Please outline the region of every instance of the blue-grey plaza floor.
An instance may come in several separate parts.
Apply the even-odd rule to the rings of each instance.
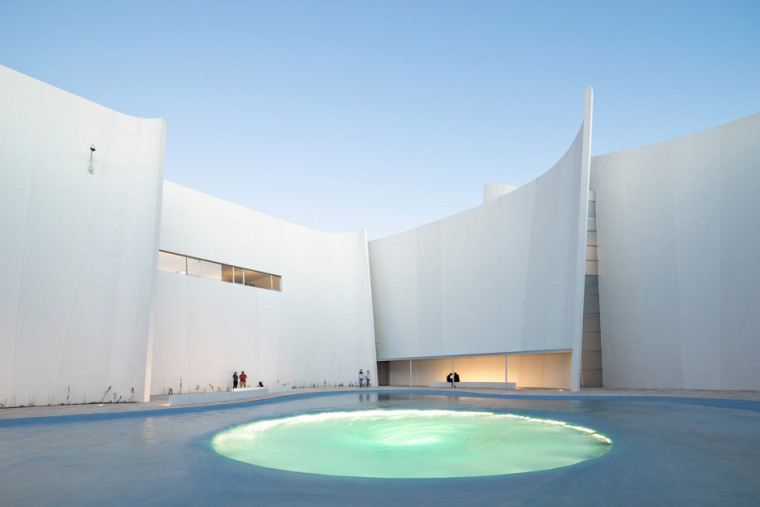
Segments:
[[[158,402],[117,406],[40,407],[0,410],[0,506],[53,505],[88,506],[99,505],[355,505],[359,506],[482,505],[668,505],[743,506],[760,505],[760,403],[753,391],[744,399],[717,399],[708,397],[626,396],[621,392],[595,391],[602,396],[550,391],[538,395],[480,391],[377,389],[318,391],[235,404],[172,408]],[[611,450],[597,459],[558,469],[502,476],[438,479],[382,479],[331,476],[280,471],[234,461],[215,453],[209,442],[220,431],[251,421],[322,411],[370,409],[412,408],[492,411],[559,420],[597,430],[614,440]]]

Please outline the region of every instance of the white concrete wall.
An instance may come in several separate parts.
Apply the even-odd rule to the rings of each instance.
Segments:
[[[144,400],[150,307],[155,270],[165,134],[165,121],[135,118],[123,115],[6,68],[0,66],[0,281],[0,403],[7,406],[76,403],[119,399]],[[96,146],[93,175],[88,170],[91,144]]]
[[[183,392],[230,387],[232,372],[245,370],[252,386],[260,380],[267,386],[290,384],[296,386],[356,384],[358,370],[370,368],[376,380],[374,336],[366,235],[364,231],[342,234],[325,233],[294,225],[169,182],[165,182],[160,247],[164,250],[283,276],[282,292],[272,291],[166,272],[158,272],[156,300],[153,308],[151,330],[153,340],[152,393],[178,392],[181,379]]]
[[[484,195],[483,202],[485,203],[499,198],[517,188],[513,186],[504,184],[493,183],[489,183],[484,185]]]
[[[573,386],[579,388],[585,245],[592,96],[588,89],[583,125],[568,151],[556,165],[531,183],[467,211],[403,233],[370,242],[370,260],[378,360],[390,360],[436,356],[553,351],[574,351]]]
[[[596,189],[601,323],[604,386],[614,387],[714,389],[760,389],[760,198],[760,113],[711,129],[667,142],[592,158],[592,189]]]

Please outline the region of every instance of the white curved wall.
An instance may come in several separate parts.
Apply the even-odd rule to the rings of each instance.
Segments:
[[[482,206],[367,245],[365,233],[328,234],[293,225],[168,182],[164,185],[163,221],[161,212],[165,122],[122,115],[0,66],[0,384],[0,404],[5,406],[147,399],[149,392],[188,390],[228,387],[232,371],[245,369],[254,383],[299,385],[354,384],[358,368],[375,368],[375,342],[379,360],[510,354],[507,373],[522,385],[557,385],[557,376],[567,379],[566,352],[572,352],[569,386],[579,388],[588,166],[596,195],[603,372],[606,387],[760,389],[757,360],[760,355],[760,199],[760,114],[680,139],[590,159],[591,93],[588,89],[583,127],[564,157],[543,176],[519,189],[490,184]],[[156,271],[159,242],[161,249],[283,276],[283,293]],[[87,172],[90,145],[95,144],[94,175]]]
[[[596,190],[603,371],[605,387],[732,389],[760,389],[758,362],[760,355],[760,221],[760,113],[709,130],[667,142],[592,158],[592,189]]]
[[[123,115],[6,68],[0,67],[0,296],[0,403],[7,405],[76,403],[118,398],[144,400],[149,317],[157,246],[165,131],[164,120],[148,120]],[[91,143],[96,146],[93,175],[88,172]]]
[[[579,388],[580,357],[591,114],[591,92],[588,88],[583,126],[568,151],[557,164],[533,182],[467,211],[400,234],[370,242],[370,260],[378,360],[525,352],[573,351],[572,388]]]
[[[180,379],[184,390],[229,388],[233,371],[245,370],[252,382],[263,381],[264,385],[287,384],[298,386],[356,384],[359,368],[374,370],[375,354],[366,234],[362,231],[344,234],[324,233],[289,223],[165,181],[160,246],[164,250],[283,276],[283,292],[260,289],[167,272],[159,272],[151,329],[153,342],[152,393],[178,392]]]

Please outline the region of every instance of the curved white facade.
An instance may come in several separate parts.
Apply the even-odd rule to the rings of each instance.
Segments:
[[[596,191],[599,264],[599,283],[604,385],[610,387],[713,389],[760,389],[760,263],[760,198],[760,113],[749,117],[685,137],[645,147],[592,158],[592,189]]]
[[[0,401],[4,406],[146,399],[146,365],[149,320],[158,238],[165,131],[165,121],[134,118],[113,111],[0,66],[0,118],[3,124],[0,139],[0,364]],[[93,174],[89,172],[91,145],[97,147],[93,155]]]
[[[251,385],[334,386],[356,384],[358,368],[371,370],[376,385],[378,359],[395,384],[423,384],[445,378],[454,358],[469,382],[516,382],[519,387],[579,388],[582,356],[585,378],[602,379],[605,387],[729,389],[760,389],[760,232],[760,114],[682,138],[642,148],[590,158],[592,96],[587,89],[583,125],[564,157],[545,174],[519,189],[492,183],[485,188],[483,205],[403,233],[368,243],[364,231],[336,235],[307,229],[162,180],[165,122],[125,116],[0,66],[0,406],[147,400],[151,394],[227,390],[233,371],[247,371]],[[158,250],[217,263],[219,279],[157,270]],[[280,277],[282,291],[222,281],[224,268],[246,268],[255,276]],[[591,256],[584,300],[585,256]],[[589,207],[589,177],[596,208]]]
[[[280,275],[282,279],[282,291],[268,290],[203,278],[159,271],[151,326],[153,340],[152,393],[179,392],[181,380],[183,391],[226,389],[232,385],[231,373],[245,371],[251,385],[261,381],[266,385],[329,386],[356,384],[358,369],[375,369],[374,335],[366,235],[365,231],[343,234],[320,232],[286,222],[165,181],[160,246],[162,250]]]
[[[378,360],[390,360],[495,354],[572,352],[573,364],[561,386],[578,388],[579,384],[589,160],[592,98],[590,88],[586,97],[586,113],[577,137],[559,162],[539,178],[524,186],[494,198],[486,187],[486,204],[401,234],[369,242]]]

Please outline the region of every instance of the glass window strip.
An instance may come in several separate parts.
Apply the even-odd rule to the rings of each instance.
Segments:
[[[281,292],[282,291],[281,276],[240,267],[229,265],[160,250],[158,258],[158,270],[227,282]]]

